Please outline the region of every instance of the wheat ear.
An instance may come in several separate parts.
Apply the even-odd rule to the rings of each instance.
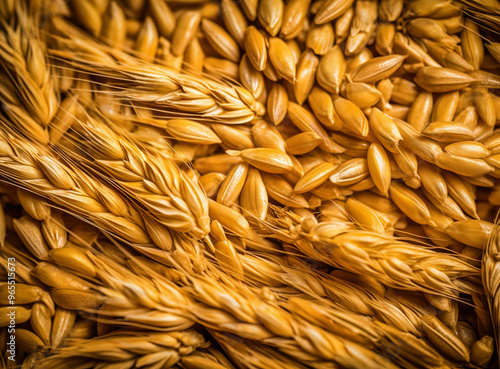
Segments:
[[[123,98],[136,102],[153,104],[155,108],[178,112],[187,117],[234,124],[239,124],[249,122],[256,116],[262,116],[265,112],[265,108],[259,103],[255,101],[250,92],[243,88],[221,83],[202,75],[193,75],[179,72],[159,64],[146,63],[130,55],[96,42],[61,18],[53,17],[52,22],[54,31],[50,36],[58,46],[58,50],[50,49],[49,54],[58,59],[64,60],[71,66],[81,70],[85,70],[91,74],[107,78],[107,86],[116,88],[116,94]]]
[[[293,243],[302,252],[310,257],[336,267],[362,275],[368,275],[376,278],[387,286],[397,288],[418,291],[422,291],[455,298],[458,292],[469,294],[476,292],[481,293],[482,289],[478,280],[480,270],[456,256],[436,251],[429,247],[413,244],[372,232],[357,229],[352,223],[321,222],[311,228],[304,229],[300,227],[301,219],[291,213],[286,214],[283,210],[277,210],[278,218],[269,220],[274,224],[268,226],[269,230],[274,233],[274,237]]]
[[[48,132],[46,128],[55,115],[59,105],[58,96],[51,75],[51,71],[45,59],[45,43],[40,34],[38,27],[38,22],[40,18],[40,2],[31,3],[15,2],[13,16],[8,21],[2,21],[0,28],[0,69],[2,73],[0,80],[0,94],[3,104],[2,114],[10,120],[20,132],[31,138],[44,144],[48,142]]]

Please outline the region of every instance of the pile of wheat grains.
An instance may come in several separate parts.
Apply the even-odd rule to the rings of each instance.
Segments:
[[[144,369],[267,369],[498,368],[500,313],[500,242],[495,220],[500,202],[500,81],[500,3],[496,0],[20,0],[0,0],[0,364],[1,368]]]

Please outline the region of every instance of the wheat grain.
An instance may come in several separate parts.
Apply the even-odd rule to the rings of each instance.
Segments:
[[[335,43],[338,45],[342,43],[348,36],[350,27],[354,14],[354,10],[352,6],[350,6],[335,22]]]
[[[14,229],[19,237],[23,243],[33,255],[38,259],[45,259],[48,255],[49,249],[42,234],[40,226],[38,222],[34,219],[27,215],[18,219],[14,219],[13,223]]]
[[[311,151],[319,145],[323,140],[320,136],[313,132],[305,132],[297,134],[291,137],[286,140],[287,152],[293,155],[300,155],[305,154]]]
[[[452,223],[444,230],[451,236],[451,237],[469,246],[477,248],[483,249],[487,243],[493,231],[494,225],[490,222],[479,220],[464,220]]]
[[[217,193],[217,202],[218,202],[226,206],[232,206],[236,201],[240,195],[247,178],[249,171],[249,165],[245,163],[241,163],[234,166],[230,171],[222,182]]]
[[[297,128],[304,132],[313,132],[317,134],[323,138],[323,142],[318,146],[328,152],[334,153],[338,153],[344,151],[342,147],[338,145],[329,137],[324,129],[321,125],[316,119],[313,114],[306,109],[295,103],[289,101],[287,110],[290,118]]]
[[[297,64],[297,68],[296,79],[293,88],[294,94],[297,101],[301,106],[309,95],[313,88],[316,77],[316,72],[319,61],[318,57],[310,50],[305,50],[302,54]]]
[[[23,352],[30,353],[36,351],[40,348],[45,346],[43,342],[37,335],[30,331],[26,329],[16,329],[16,337],[17,345],[22,353]]]
[[[29,320],[31,316],[31,310],[26,308],[22,306],[16,306],[15,324],[21,324]],[[4,306],[0,307],[0,312],[2,312],[0,323],[0,327],[7,327],[11,324],[10,321],[11,320],[8,314],[9,312],[9,307],[7,306]]]
[[[304,174],[295,185],[294,192],[298,193],[302,193],[307,192],[317,187],[326,182],[335,169],[334,165],[328,162],[324,162],[316,166],[305,173]]]
[[[310,49],[317,55],[324,55],[331,49],[334,44],[335,38],[334,31],[331,23],[327,23],[320,25],[314,25],[308,32],[306,42],[306,47]]]
[[[240,59],[240,53],[238,45],[234,39],[222,28],[216,24],[207,19],[203,19],[201,23],[201,28],[206,38],[212,47],[216,50],[218,54],[225,58],[237,63]]]
[[[255,147],[250,134],[245,130],[239,128],[226,125],[222,124],[212,124],[212,128],[215,132],[222,142],[222,146],[227,149],[238,150],[246,149]]]
[[[335,111],[332,99],[330,95],[325,91],[319,87],[315,86],[311,91],[308,96],[308,102],[314,114],[319,121],[322,125],[331,129],[339,129],[343,126],[340,118]]]
[[[76,317],[76,312],[58,307],[56,307],[54,317],[52,323],[52,328],[50,340],[52,347],[58,347],[62,343],[72,329],[75,323]]]
[[[136,37],[135,43],[133,48],[137,52],[137,56],[142,59],[147,60],[153,60],[157,52],[158,47],[159,43],[159,38],[157,29],[154,22],[151,17],[146,17]]]
[[[474,132],[470,130],[467,126],[458,123],[452,122],[441,122],[437,121],[429,124],[422,132],[422,133],[436,141],[442,142],[446,142],[465,141],[469,140],[471,141],[476,139]]]
[[[250,26],[245,30],[244,39],[244,43],[245,49],[251,63],[257,70],[262,71],[266,68],[268,53],[266,44],[266,40],[264,37],[254,26]]]
[[[276,127],[270,124],[264,120],[259,120],[254,123],[251,129],[252,137],[256,144],[261,147],[286,152],[286,146],[285,141]]]
[[[407,122],[416,130],[421,132],[427,127],[430,122],[430,118],[432,113],[433,107],[433,98],[431,93],[427,92],[420,92],[412,104],[409,113],[408,111]]]
[[[91,2],[82,0],[79,0],[71,2],[71,9],[74,15],[76,21],[84,28],[95,35],[99,35],[102,26],[102,22],[97,9],[93,6]]]
[[[447,198],[448,194],[448,190],[447,183],[438,169],[434,166],[424,162],[418,166],[418,174],[420,177],[422,182],[422,186],[431,194],[433,198],[443,201]]]
[[[348,100],[352,102],[361,109],[365,109],[373,106],[382,98],[382,94],[374,87],[370,85],[363,83],[355,83],[348,83],[345,87],[345,95]]]
[[[446,153],[437,154],[436,163],[440,168],[445,169],[460,175],[471,177],[480,177],[485,175],[493,171],[494,167],[491,166],[482,159],[474,159],[461,157]]]
[[[390,184],[391,176],[391,172],[389,159],[383,147],[379,144],[370,144],[367,154],[367,163],[371,178],[377,187],[382,193],[387,194]]]
[[[251,165],[265,172],[272,173],[283,173],[290,172],[293,168],[293,164],[289,156],[281,151],[280,150],[264,148],[252,148],[239,151],[234,151],[228,150],[227,153],[232,156],[238,156]]]
[[[284,87],[279,84],[275,84],[272,88],[269,94],[267,102],[267,107],[269,115],[269,118],[273,124],[278,125],[282,122],[285,117],[287,113],[288,103],[288,95]]]
[[[424,325],[423,326],[424,330],[429,338],[438,348],[449,356],[456,360],[465,361],[470,361],[470,353],[468,348],[459,340],[457,336],[436,318],[431,316],[428,316],[423,318]]]
[[[283,20],[284,4],[283,0],[271,0],[259,3],[257,15],[259,20],[263,26],[264,29],[273,37],[277,36],[281,28]]]
[[[471,362],[477,365],[487,366],[490,361],[493,355],[494,347],[494,340],[492,337],[485,335],[479,340],[475,342],[471,349]]]
[[[348,186],[356,183],[360,181],[369,175],[369,171],[367,161],[365,158],[356,158],[344,162],[335,168],[335,169],[329,178],[331,182],[337,185],[342,186]]]
[[[415,81],[423,88],[431,92],[449,92],[466,87],[477,80],[477,78],[460,72],[445,68],[425,67],[418,72]]]
[[[72,270],[82,274],[88,277],[96,277],[96,272],[95,268],[90,262],[90,261],[83,251],[76,247],[65,247],[56,249],[50,251],[50,258],[58,265]]]
[[[451,154],[464,157],[472,158],[483,159],[489,155],[489,152],[484,145],[478,142],[462,141],[463,142],[458,142],[450,144],[445,147],[445,151]]]
[[[317,81],[321,87],[331,93],[338,94],[340,90],[340,86],[346,70],[346,61],[340,47],[336,46],[329,50],[326,54],[322,56],[318,65],[316,76]]]
[[[49,345],[52,326],[52,317],[48,309],[45,304],[38,302],[32,305],[30,322],[34,333],[43,341],[45,345]]]
[[[397,32],[394,38],[393,51],[399,54],[404,55],[408,55],[408,58],[417,62],[422,62],[426,65],[436,67],[441,67],[441,65],[436,61],[418,44],[411,38],[406,36],[399,32]]]
[[[36,268],[34,268],[34,272],[38,279],[48,286],[56,288],[61,288],[79,290],[89,290],[89,285],[80,278],[75,276],[61,268],[51,263],[42,261],[37,264]]]
[[[268,52],[269,58],[277,74],[289,82],[293,84],[295,80],[296,72],[296,63],[293,56],[292,52],[289,47],[284,41],[279,38],[275,37],[271,37],[269,40],[269,45]]]
[[[469,72],[474,70],[473,66],[459,54],[453,51],[450,51],[450,47],[437,42],[424,39],[423,43],[428,51],[429,55],[438,61],[444,67],[456,70],[460,72]]]
[[[308,9],[310,4],[310,0],[294,0],[285,5],[283,13],[283,17],[282,26],[280,32],[280,36],[286,40],[295,38],[300,34],[304,26],[304,22],[307,18]]]
[[[382,55],[388,55],[392,53],[394,38],[396,30],[394,24],[390,23],[380,23],[377,32],[375,43],[375,47],[378,53]]]
[[[462,209],[466,213],[470,216],[474,218],[479,219],[477,212],[475,200],[476,198],[475,190],[466,182],[462,180],[458,177],[449,172],[445,172],[443,177],[446,182],[448,187],[448,191],[450,195],[457,203]]]
[[[350,8],[354,1],[348,0],[350,1],[326,0],[322,4],[314,18],[314,23],[319,24],[323,24],[331,21],[341,16]]]
[[[474,343],[477,339],[477,334],[474,329],[469,323],[461,321],[460,320],[457,324],[456,329],[457,334],[462,341],[463,342],[470,348],[471,348]]]
[[[266,173],[261,173],[262,179],[268,194],[271,198],[286,206],[301,208],[308,208],[308,203],[302,195],[294,193],[293,187],[284,179],[280,176],[270,174]]]
[[[256,70],[250,62],[246,54],[245,54],[241,60],[239,67],[239,78],[244,87],[248,89],[256,99],[263,95],[264,88],[265,90],[264,75],[260,71]]]
[[[41,301],[46,294],[46,292],[37,286],[18,283],[16,286],[17,294],[16,303],[21,305],[35,303],[33,302]],[[7,305],[9,304],[7,296],[8,285],[5,283],[0,285],[0,289],[3,293],[0,303],[3,305]]]
[[[199,158],[194,161],[194,168],[200,172],[201,174],[205,174],[213,172],[217,172],[225,174],[236,164],[240,163],[243,160],[238,156],[234,156],[226,154],[216,154],[211,156]]]
[[[244,216],[247,212],[258,219],[264,220],[266,216],[268,207],[268,196],[267,191],[259,171],[255,168],[251,168],[248,175],[240,196],[240,202]]]

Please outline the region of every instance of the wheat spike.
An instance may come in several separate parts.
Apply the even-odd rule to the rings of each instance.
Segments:
[[[134,57],[116,50],[109,49],[89,38],[61,19],[53,19],[54,24],[63,36],[52,35],[55,41],[64,46],[61,50],[49,49],[50,54],[59,59],[66,60],[69,65],[100,75],[109,79],[108,86],[117,88],[116,95],[137,102],[153,104],[160,108],[188,113],[193,117],[202,117],[207,120],[223,122],[227,124],[241,124],[249,121],[257,115],[263,115],[265,111],[264,107],[253,99],[249,92],[239,87],[230,87],[207,78],[195,75],[181,74],[159,64],[152,65],[147,64]],[[148,85],[151,80],[155,80],[156,89],[151,90]],[[127,83],[127,89],[122,89],[123,83]]]
[[[469,277],[478,276],[479,270],[473,266],[456,257],[420,247],[400,240],[395,240],[376,233],[356,230],[351,224],[337,224],[333,222],[323,222],[309,230],[301,230],[289,215],[283,214],[270,228],[271,232],[275,232],[274,237],[294,243],[300,251],[316,259],[340,268],[364,275],[369,275],[377,278],[388,286],[410,290],[434,293],[452,297],[463,288],[463,292],[469,294],[481,288],[473,283],[466,282]],[[333,251],[336,256],[331,257]]]

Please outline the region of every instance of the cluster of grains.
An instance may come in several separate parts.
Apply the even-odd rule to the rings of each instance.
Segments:
[[[495,0],[220,0],[0,0],[0,366],[7,368],[142,368],[223,369],[316,368],[493,368],[500,349],[500,260],[500,244],[495,219],[500,203],[500,39],[500,3]],[[9,260],[15,259],[16,354],[9,353]]]

